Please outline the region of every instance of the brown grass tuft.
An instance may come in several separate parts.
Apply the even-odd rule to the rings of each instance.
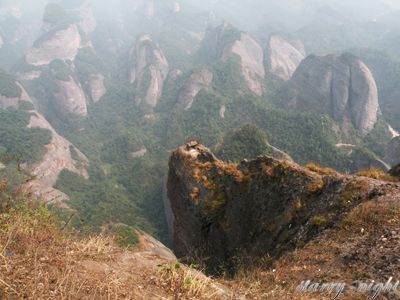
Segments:
[[[316,163],[311,162],[307,164],[307,168],[315,172],[320,175],[333,175],[340,174],[340,173],[330,168],[324,168],[315,164]]]
[[[356,175],[370,178],[375,179],[391,182],[398,182],[399,180],[398,178],[391,175],[382,171],[381,169],[375,167],[373,168],[368,168],[364,170],[357,173]]]

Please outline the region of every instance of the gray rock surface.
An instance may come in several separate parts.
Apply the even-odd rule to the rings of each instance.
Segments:
[[[262,78],[265,77],[265,71],[263,61],[264,56],[262,48],[247,34],[242,32],[240,40],[235,41],[231,48],[231,52],[239,55],[241,59],[242,64],[246,69],[250,70]]]
[[[269,39],[267,46],[264,53],[264,61],[266,73],[271,73],[276,75],[285,80],[289,80],[302,60],[305,58],[305,55],[299,51],[279,36],[272,34]]]
[[[73,60],[77,54],[79,49],[81,46],[81,37],[78,31],[76,24],[71,24],[68,28],[61,30],[57,31],[51,38],[42,42],[36,47],[31,48],[26,56],[26,63],[33,65],[44,65],[49,64],[52,60],[56,59],[69,60]]]
[[[91,75],[89,78],[89,85],[91,97],[94,102],[96,102],[105,94],[107,90],[104,85],[104,81],[105,77],[100,74],[95,74],[97,75]]]
[[[86,116],[87,112],[87,105],[85,96],[80,84],[76,83],[70,76],[70,81],[64,81],[56,79],[55,82],[58,87],[58,92],[53,94],[52,101],[55,110],[57,114],[61,119],[66,120],[68,119],[68,115],[71,114]]]
[[[59,174],[64,168],[88,178],[89,176],[84,166],[88,164],[88,160],[85,155],[75,148],[82,165],[78,170],[76,167],[77,161],[71,158],[70,147],[71,143],[57,133],[41,114],[32,109],[28,128],[37,127],[51,131],[52,137],[50,144],[46,145],[47,152],[39,162],[32,165],[24,165],[23,167],[33,175],[37,175],[37,179],[29,182],[24,186],[30,191],[31,196],[47,202],[56,202],[60,203],[61,207],[68,208],[62,201],[69,199],[68,196],[58,190],[52,188],[56,181]],[[33,104],[32,100],[20,84],[17,81],[16,84],[20,86],[22,91],[20,97],[11,99],[0,96],[0,108],[5,109],[10,106],[18,109],[18,101],[21,100],[27,101]]]
[[[370,71],[362,61],[354,58],[351,64],[351,82],[350,99],[349,103],[352,121],[362,133],[367,133],[371,131],[377,119],[377,112],[379,108],[377,87],[374,79]]]
[[[208,68],[204,66],[199,69],[194,71],[188,79],[179,94],[178,98],[178,102],[182,107],[185,110],[189,109],[193,103],[195,98],[200,91],[203,87],[206,91],[208,91],[213,78],[213,75]]]
[[[131,65],[130,72],[130,82],[135,84],[137,88],[144,91],[146,95],[145,98],[148,104],[155,106],[161,95],[164,82],[168,74],[169,70],[168,63],[163,53],[157,44],[153,43],[150,35],[142,35],[137,41],[131,49],[129,60]],[[144,82],[149,79],[145,78],[150,76],[150,82]]]
[[[302,61],[290,80],[289,85],[290,90],[284,102],[287,109],[299,109],[303,111],[315,111],[322,114],[327,114],[337,121],[342,120],[346,107],[348,107],[353,125],[363,134],[370,132],[377,120],[377,113],[379,109],[378,96],[376,84],[372,74],[362,61],[348,54],[344,54],[340,56],[328,55],[330,56],[320,56],[310,55]]]
[[[40,162],[28,167],[32,172],[32,174],[37,175],[40,181],[50,187],[54,185],[60,173],[64,168],[88,178],[89,176],[86,170],[83,166],[79,169],[76,168],[77,161],[71,158],[70,147],[71,143],[61,136],[57,134],[53,127],[47,122],[43,116],[36,112],[35,115],[31,116],[30,122],[27,127],[38,127],[50,130],[52,134],[52,139],[50,144],[45,146],[48,150]],[[75,149],[80,159],[83,163],[83,165],[87,165],[88,161],[85,155],[80,152],[76,147]]]

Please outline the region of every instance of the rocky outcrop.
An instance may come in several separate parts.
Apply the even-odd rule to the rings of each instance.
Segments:
[[[164,82],[168,74],[169,70],[168,63],[163,53],[157,44],[153,43],[151,37],[148,35],[142,35],[131,49],[129,59],[131,67],[130,70],[130,82],[135,84],[138,89],[144,91],[146,102],[154,107],[161,95]]]
[[[267,146],[270,148],[271,154],[272,152],[271,156],[277,159],[282,160],[286,163],[294,163],[293,159],[287,154],[279,149],[272,146],[268,143],[267,142]]]
[[[147,153],[147,149],[145,148],[143,148],[135,152],[132,152],[131,155],[133,158],[139,157],[145,155]]]
[[[53,94],[52,101],[55,110],[57,114],[60,118],[64,120],[68,120],[68,114],[86,116],[87,112],[87,105],[85,96],[80,84],[75,82],[70,76],[70,80],[66,81],[55,79],[55,82],[58,87],[58,92]]]
[[[85,0],[80,6],[72,9],[66,9],[66,13],[67,12],[72,16],[73,16],[76,22],[85,33],[89,33],[93,31],[96,28],[97,24],[96,20],[94,16],[88,0]]]
[[[185,110],[189,109],[193,103],[195,98],[200,91],[200,90],[204,89],[208,92],[210,90],[210,86],[213,78],[213,74],[207,67],[203,66],[193,71],[193,72],[186,82],[179,94],[178,98],[178,102],[182,107]]]
[[[269,39],[267,46],[264,53],[264,61],[266,73],[271,73],[276,75],[285,80],[289,80],[293,74],[300,63],[305,57],[302,53],[295,48],[284,40],[284,39],[277,35],[272,34]]]
[[[336,121],[342,120],[346,108],[348,107],[352,123],[362,134],[366,134],[372,130],[374,125],[377,120],[377,113],[379,109],[377,88],[374,78],[369,70],[362,61],[349,54],[344,54],[340,56],[319,56],[311,55],[303,60],[293,75],[289,83],[290,90],[284,104],[289,109],[298,109],[304,111],[315,111],[322,114],[327,114]]]
[[[38,127],[52,131],[52,139],[50,144],[45,146],[48,150],[40,162],[29,167],[31,168],[32,174],[37,175],[40,181],[50,187],[54,185],[60,172],[64,169],[68,169],[72,172],[76,173],[88,178],[89,176],[83,165],[78,170],[75,165],[79,162],[71,158],[70,146],[74,147],[81,162],[87,166],[88,160],[84,154],[83,154],[68,141],[56,133],[53,127],[47,122],[43,116],[36,112],[31,117],[28,127]]]
[[[57,203],[61,209],[62,208],[69,209],[68,205],[64,201],[69,200],[69,197],[64,193],[47,185],[43,182],[39,180],[32,180],[27,183],[24,187],[24,189],[31,197],[43,202],[48,203]]]
[[[95,74],[97,75],[91,75],[89,78],[89,86],[91,98],[94,102],[96,102],[105,94],[107,90],[104,85],[104,81],[105,77],[100,74]]]
[[[263,63],[264,54],[262,49],[248,34],[241,32],[226,22],[224,22],[221,26],[211,29],[212,28],[207,29],[203,43],[201,52],[205,53],[206,59],[205,59],[209,64],[220,59],[224,61],[228,60],[231,56],[235,56],[239,57],[242,69],[242,74],[249,88],[258,95],[262,95],[262,88],[257,76],[264,78],[265,76],[265,71]]]
[[[65,27],[60,27],[60,29],[49,36],[49,32],[42,36],[35,42],[33,47],[31,48],[26,56],[26,62],[29,64],[39,66],[48,64],[55,59],[69,60],[73,60],[77,54],[79,49],[81,46],[81,37],[78,31],[76,24],[70,24]]]
[[[228,269],[235,266],[235,258],[238,253],[245,253],[251,257],[261,257],[268,254],[272,261],[284,251],[294,250],[299,243],[304,244],[321,234],[323,230],[331,226],[343,224],[343,211],[348,211],[356,207],[362,202],[386,194],[393,199],[393,193],[398,194],[399,184],[384,182],[363,177],[340,175],[320,175],[293,163],[286,163],[270,157],[260,157],[251,161],[244,161],[238,165],[225,163],[219,160],[205,147],[199,145],[191,148],[184,146],[174,151],[170,157],[167,188],[168,195],[175,218],[174,225],[174,250],[178,258],[189,257],[208,258],[203,261],[207,271],[212,273],[223,263]]]

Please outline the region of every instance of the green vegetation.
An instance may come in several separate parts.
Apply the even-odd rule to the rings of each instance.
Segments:
[[[31,114],[25,111],[12,108],[8,108],[7,110],[0,110],[0,145],[3,149],[7,149],[9,155],[13,156],[23,152],[22,162],[25,162],[29,164],[39,161],[48,150],[43,146],[50,143],[52,135],[50,130],[42,129],[38,127],[26,128],[29,123],[29,121]],[[0,155],[1,158],[5,158],[4,150]]]
[[[55,24],[57,25],[62,24],[70,24],[74,23],[74,22],[73,18],[62,9],[58,4],[54,3],[50,3],[46,5],[46,6],[43,18],[43,21]]]
[[[28,101],[23,100],[19,100],[18,103],[18,109],[27,111],[32,110],[34,110],[34,107],[32,103]]]
[[[270,155],[271,153],[269,148],[267,145],[267,137],[261,129],[255,125],[251,124],[246,124],[239,131],[231,130],[226,134],[223,142],[222,147],[218,149],[215,153],[216,156],[225,161],[239,162],[245,158],[248,159],[253,159],[260,155]]]
[[[1,95],[7,98],[16,98],[21,96],[22,90],[16,83],[16,79],[7,73],[7,72],[0,68],[0,95]]]
[[[115,234],[118,239],[119,239],[119,245],[122,247],[130,249],[130,248],[134,248],[134,246],[140,242],[139,237],[133,228],[125,225],[117,225],[115,229]]]

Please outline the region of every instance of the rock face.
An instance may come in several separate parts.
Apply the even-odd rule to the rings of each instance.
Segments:
[[[64,120],[68,120],[68,115],[70,114],[86,116],[87,112],[87,108],[86,99],[83,91],[79,83],[78,85],[70,76],[70,81],[64,81],[56,79],[55,82],[58,87],[58,92],[53,94],[52,101],[56,112],[59,117]]]
[[[259,257],[268,253],[273,260],[283,251],[294,249],[299,242],[307,242],[320,233],[322,228],[315,225],[316,216],[327,218],[334,224],[341,224],[343,208],[341,205],[346,205],[347,209],[355,208],[363,201],[371,199],[384,189],[398,192],[398,185],[362,177],[339,175],[320,175],[293,163],[285,163],[270,157],[260,157],[251,161],[243,161],[240,165],[227,164],[216,159],[207,148],[200,145],[192,148],[181,147],[173,152],[169,159],[168,195],[175,218],[174,225],[174,248],[177,258],[188,257],[208,258],[204,263],[209,273],[215,271],[222,262],[228,267],[234,267],[234,258],[240,251]],[[348,196],[357,194],[357,201]],[[342,199],[350,199],[344,203]]]
[[[146,102],[154,107],[161,95],[164,82],[168,74],[169,70],[168,62],[158,45],[152,42],[150,35],[142,35],[131,49],[129,60],[131,65],[130,72],[130,82],[135,84],[137,88],[144,91]]]
[[[89,78],[89,85],[91,97],[94,102],[96,102],[105,94],[107,90],[104,85],[104,81],[105,77],[100,74],[96,74],[98,75],[91,75]]]
[[[71,158],[70,147],[74,147],[83,166],[88,164],[88,158],[83,154],[68,141],[59,135],[43,116],[33,109],[29,124],[27,128],[35,127],[50,130],[52,135],[51,143],[45,146],[48,150],[40,162],[29,166],[24,166],[28,171],[37,176],[37,180],[30,181],[26,187],[32,194],[32,196],[47,202],[59,202],[62,208],[68,207],[61,201],[69,199],[68,196],[58,190],[52,188],[56,181],[59,174],[64,168],[88,178],[89,176],[85,168],[82,166],[78,169],[74,166],[79,162]],[[20,87],[22,91],[20,97],[12,99],[5,98],[0,95],[0,108],[5,109],[10,106],[18,108],[18,101],[23,100],[33,104],[32,100],[20,84],[16,82]]]
[[[277,35],[272,34],[269,39],[264,55],[264,61],[266,73],[271,73],[276,75],[285,80],[289,80],[301,62],[305,57],[302,53],[295,48],[284,40],[284,39]]]
[[[35,112],[36,116],[31,116],[30,122],[28,127],[38,127],[50,130],[52,133],[52,140],[50,144],[45,146],[48,150],[41,162],[31,166],[33,174],[38,176],[41,182],[51,187],[55,184],[59,174],[64,168],[88,178],[88,174],[85,168],[81,167],[79,170],[74,166],[78,162],[71,158],[70,146],[74,146],[69,141],[57,134],[51,125],[47,122],[43,116]],[[74,147],[80,159],[85,164],[87,164],[88,160],[78,149]]]
[[[220,59],[224,61],[228,60],[231,56],[235,55],[239,56],[242,69],[242,74],[244,77],[249,88],[256,94],[261,95],[262,93],[262,89],[261,84],[257,78],[256,75],[263,78],[265,77],[265,71],[263,63],[263,58],[264,56],[262,48],[247,34],[239,31],[226,22],[223,22],[222,26],[212,29],[207,29],[203,43],[203,48],[202,52],[207,56],[207,62],[210,63]]]
[[[77,54],[79,49],[81,46],[81,37],[78,31],[76,24],[70,24],[66,28],[58,30],[50,37],[37,40],[26,56],[26,63],[37,66],[49,64],[52,60],[56,59],[69,60],[73,60]]]
[[[89,5],[89,1],[87,0],[82,3],[82,5],[76,8],[72,9],[66,9],[66,12],[73,16],[77,23],[81,28],[81,29],[87,33],[93,32],[97,25],[97,23],[90,6]]]
[[[182,107],[185,110],[189,109],[193,103],[195,98],[200,91],[203,87],[208,93],[213,77],[213,75],[207,67],[203,66],[202,67],[194,71],[188,79],[179,94],[178,98],[178,102]]]
[[[311,55],[303,60],[293,75],[289,84],[290,90],[287,99],[283,102],[287,109],[299,109],[303,111],[315,111],[322,114],[327,114],[337,121],[342,120],[346,107],[349,109],[351,120],[356,129],[360,130],[363,135],[371,131],[377,119],[377,113],[379,109],[378,96],[376,84],[372,74],[362,61],[348,54],[344,54],[340,56],[319,56]]]

